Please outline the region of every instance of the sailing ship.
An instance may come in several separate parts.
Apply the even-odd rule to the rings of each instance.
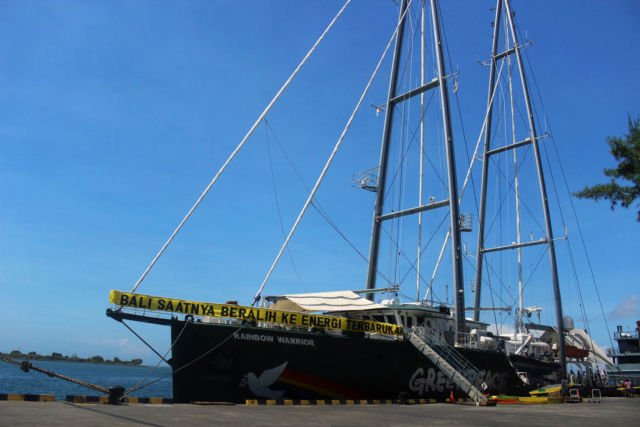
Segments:
[[[243,402],[248,399],[359,399],[448,398],[452,390],[461,391],[480,403],[488,393],[523,394],[534,385],[558,382],[566,369],[562,311],[552,229],[536,129],[521,54],[524,44],[520,45],[509,0],[497,0],[490,66],[488,106],[483,127],[484,153],[476,262],[475,301],[472,318],[466,318],[462,233],[470,231],[470,216],[460,212],[462,192],[458,184],[449,97],[454,74],[447,74],[443,49],[441,17],[437,1],[415,2],[400,0],[397,24],[392,39],[394,43],[390,81],[385,103],[375,108],[385,114],[379,164],[374,173],[363,174],[356,180],[363,189],[376,193],[365,289],[263,296],[263,289],[313,198],[356,112],[350,118],[345,129],[253,301],[252,306],[242,306],[233,301],[217,304],[137,294],[137,288],[232,159],[259,125],[309,55],[280,90],[139,279],[131,292],[112,291],[107,315],[120,322],[133,321],[169,326],[171,333],[171,358],[167,360],[173,370],[173,398],[176,402],[213,401]],[[546,328],[542,338],[521,329],[523,316],[536,312],[519,301],[518,330],[511,338],[490,332],[488,324],[480,320],[482,308],[481,287],[489,253],[505,250],[518,250],[542,244],[548,253],[556,310],[557,326]],[[533,155],[544,223],[542,239],[522,242],[518,231],[517,242],[497,247],[487,246],[487,199],[490,157],[529,148]],[[418,300],[404,303],[397,298],[400,289],[392,279],[388,287],[378,287],[380,255],[385,225],[411,217],[418,219],[418,255],[410,270],[417,270]],[[420,129],[420,173],[417,205],[410,208],[391,206],[387,196],[399,181],[390,164],[391,148],[400,131],[398,116],[405,116],[407,105],[418,105]],[[431,280],[425,295],[421,295],[421,228],[423,215],[438,211],[448,218],[448,230],[433,274],[438,270],[447,245],[450,249],[453,305],[435,301]],[[496,147],[491,136],[496,84],[503,60],[518,68],[527,123],[526,138]],[[444,195],[423,200],[423,163],[426,106],[432,99],[437,108],[440,144],[447,176],[441,179]],[[423,66],[419,82],[412,88],[402,90],[403,71],[411,63],[402,55],[409,47],[409,16],[421,16],[423,42],[426,24],[431,25],[433,78],[427,81]],[[502,36],[510,44],[500,50]],[[420,62],[425,63],[424,42]],[[391,294],[392,298],[380,299],[378,295]],[[411,11],[416,6],[422,7],[418,13]]]

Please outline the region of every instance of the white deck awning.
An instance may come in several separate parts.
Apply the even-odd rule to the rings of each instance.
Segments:
[[[348,311],[357,311],[386,308],[384,305],[378,304],[360,296],[352,291],[335,291],[331,292],[326,292],[302,294],[295,294],[279,296],[271,296],[266,299],[273,301],[273,309],[288,311],[325,312]]]

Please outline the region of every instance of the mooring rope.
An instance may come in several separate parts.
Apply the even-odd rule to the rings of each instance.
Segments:
[[[46,374],[50,377],[62,379],[69,382],[97,391],[107,394],[111,394],[110,388],[74,378],[45,369],[34,366],[29,360],[21,361],[17,361],[0,355],[0,361],[1,361],[19,366],[25,372],[32,370]]]

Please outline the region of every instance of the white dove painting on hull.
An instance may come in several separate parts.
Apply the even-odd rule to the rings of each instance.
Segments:
[[[264,370],[260,376],[256,376],[253,372],[249,372],[247,375],[248,386],[252,393],[253,393],[257,396],[272,399],[280,399],[285,392],[281,390],[272,390],[268,387],[276,382],[286,367],[288,362],[284,362],[284,363],[271,369]]]

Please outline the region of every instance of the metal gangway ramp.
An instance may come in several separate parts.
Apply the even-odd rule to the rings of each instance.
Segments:
[[[479,370],[453,347],[433,333],[427,332],[421,328],[414,328],[407,336],[408,341],[427,358],[476,403],[477,406],[483,406],[487,405],[487,399],[481,389],[486,388],[486,384],[480,383],[482,380]]]

